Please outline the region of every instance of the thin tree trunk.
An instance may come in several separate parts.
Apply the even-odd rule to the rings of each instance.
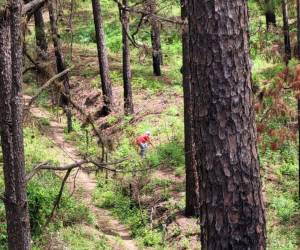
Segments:
[[[183,79],[184,101],[184,120],[185,142],[185,157],[186,179],[186,205],[185,212],[186,216],[192,216],[199,215],[199,185],[196,164],[194,154],[193,129],[193,121],[192,100],[190,80],[189,59],[190,61],[189,52],[189,46],[188,25],[186,8],[187,0],[181,0],[182,9],[182,19],[184,22],[182,33],[182,43],[183,47],[182,51],[183,55]]]
[[[267,30],[269,30],[270,25],[272,25],[276,27],[276,17],[275,10],[273,2],[273,0],[265,0],[265,5],[266,11],[265,9],[266,22]]]
[[[4,199],[6,214],[8,238],[8,249],[13,250],[25,250],[30,249],[30,227],[26,189],[24,150],[23,145],[22,114],[21,87],[22,79],[22,53],[21,10],[22,3],[18,0],[10,1],[13,12],[5,11],[0,11],[0,104],[0,120],[1,142],[4,166],[4,176],[5,190]]]
[[[154,18],[151,18],[151,37],[152,49],[153,67],[153,71],[155,76],[161,76],[162,52],[161,54],[161,50],[160,33],[160,25],[158,21]],[[151,0],[150,5],[150,12],[154,14],[155,14],[156,10],[156,0]]]
[[[58,33],[57,22],[57,18],[56,14],[54,10],[53,3],[51,0],[49,3],[48,1],[48,7],[50,22],[52,37],[55,53],[56,61],[56,65],[58,73],[62,72],[66,69],[62,52]],[[62,94],[60,98],[60,104],[63,108],[66,114],[67,120],[67,124],[68,132],[72,132],[72,117],[70,105],[69,101],[70,89],[69,78],[68,74],[64,74],[62,81],[63,79],[64,92],[66,95]]]
[[[35,31],[36,40],[36,44],[38,48],[38,58],[42,58],[43,60],[47,60],[48,58],[47,52],[48,48],[48,46],[45,31],[45,26],[43,16],[42,8],[40,8],[34,13]]]
[[[288,63],[291,58],[291,46],[289,29],[289,25],[288,8],[287,2],[286,0],[282,0],[282,4],[283,20],[283,28],[284,38],[285,52],[285,56],[284,60],[287,65]]]
[[[112,106],[113,102],[112,91],[111,81],[109,77],[109,70],[108,57],[105,43],[105,39],[103,23],[100,3],[99,0],[92,0],[93,12],[94,21],[95,27],[98,56],[100,72],[101,84],[102,92],[103,94],[104,106],[101,112],[102,115],[108,115],[111,111]]]
[[[124,10],[121,11],[122,19],[122,33],[123,55],[123,73],[124,95],[124,107],[125,115],[129,115],[134,113],[133,99],[132,97],[131,76],[130,59],[130,55],[129,40],[127,36],[129,33],[129,15],[128,11]],[[124,6],[128,6],[128,0],[123,0],[123,4]]]
[[[238,249],[261,250],[266,248],[264,205],[261,190],[260,172],[256,141],[255,115],[254,111],[250,77],[250,65],[248,41],[248,22],[247,1],[243,0],[221,1],[214,1],[213,5],[210,1],[188,0],[189,37],[190,72],[193,100],[193,118],[195,151],[200,187],[201,250]]]
[[[48,51],[48,46],[46,37],[44,21],[43,16],[42,8],[39,8],[34,14],[35,29],[35,33],[37,49],[37,61],[42,64],[42,65],[46,63],[48,59],[48,54],[47,49]],[[47,81],[47,77],[44,72],[38,69],[37,70],[37,83],[40,85]]]

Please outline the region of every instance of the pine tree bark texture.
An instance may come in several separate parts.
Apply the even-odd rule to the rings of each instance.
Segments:
[[[297,0],[297,56],[299,60],[300,58],[300,0]]]
[[[201,246],[203,250],[236,249],[261,250],[266,248],[266,242],[264,206],[261,191],[260,172],[256,141],[256,132],[250,76],[250,66],[248,42],[248,13],[246,0],[216,1],[209,1],[189,0],[187,8],[189,27],[190,78],[193,102],[194,139],[197,165],[200,187]]]
[[[189,46],[188,27],[187,14],[186,10],[187,0],[181,0],[181,8],[182,19],[184,23],[182,31],[182,38],[183,72],[183,80],[184,102],[184,120],[185,142],[185,157],[186,179],[186,205],[185,212],[186,216],[194,216],[198,215],[199,211],[199,188],[198,177],[195,159],[195,155],[193,137],[193,122],[192,97],[190,80],[189,61],[190,61],[189,54]]]
[[[151,37],[152,49],[153,67],[153,71],[155,76],[161,76],[162,53],[161,51],[160,32],[160,25],[158,21],[154,18],[151,18]],[[154,14],[155,14],[156,10],[156,0],[151,0],[150,3],[150,12]]]
[[[283,22],[283,31],[284,37],[285,55],[285,61],[287,65],[288,63],[291,58],[291,45],[289,28],[289,24],[288,7],[287,0],[282,0],[282,4]]]
[[[45,30],[45,26],[43,16],[42,8],[39,8],[34,14],[35,29],[36,43],[36,44],[38,48],[38,59],[41,58],[45,61],[48,57],[47,53],[48,47]]]
[[[24,149],[23,145],[22,112],[21,88],[22,80],[22,43],[21,20],[21,10],[22,2],[18,0],[13,0],[9,2],[10,8],[4,11],[0,9],[0,103],[0,120],[1,142],[4,166],[4,177],[5,189],[4,200],[7,224],[8,242],[8,249],[13,250],[25,250],[30,249],[30,227],[26,189],[25,170]]]
[[[101,84],[102,91],[104,102],[104,106],[101,112],[105,115],[109,114],[111,110],[113,102],[112,89],[111,81],[109,77],[109,70],[108,57],[105,43],[105,39],[103,23],[102,17],[101,6],[99,0],[92,0],[93,15],[94,19],[96,37],[98,56],[100,72]]]
[[[61,47],[57,25],[57,17],[56,12],[54,9],[53,2],[49,0],[48,5],[49,16],[50,22],[50,26],[51,30],[54,49],[56,60],[56,64],[57,72],[60,73],[64,71],[66,69],[63,56],[61,49]],[[70,90],[69,75],[65,74],[63,77],[64,94],[61,95],[60,100],[60,104],[64,110],[66,114],[67,120],[67,126],[69,134],[73,129],[72,126],[72,114],[71,112],[69,100]]]
[[[266,22],[267,30],[269,30],[270,25],[274,25],[276,28],[276,17],[274,5],[273,1],[275,0],[265,0],[265,5],[266,11],[265,9]]]
[[[124,10],[123,9],[121,13],[122,17],[122,35],[123,57],[123,73],[124,95],[124,107],[125,115],[129,115],[134,113],[133,99],[132,96],[131,74],[130,61],[130,53],[129,40],[127,36],[129,33],[129,15],[128,11]],[[123,2],[122,2],[124,6],[128,6],[128,0],[123,0]]]

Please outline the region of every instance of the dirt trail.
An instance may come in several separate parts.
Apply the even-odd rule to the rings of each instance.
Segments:
[[[108,210],[102,209],[95,206],[92,201],[92,196],[96,186],[96,181],[93,175],[87,173],[82,170],[74,170],[69,177],[68,188],[73,192],[74,182],[74,177],[76,182],[75,191],[76,195],[81,197],[95,215],[97,220],[97,226],[106,236],[111,246],[115,250],[139,250],[132,238],[130,230],[114,218],[113,218]],[[65,125],[50,118],[53,116],[47,111],[41,108],[35,107],[31,107],[31,115],[37,118],[45,118],[49,119],[49,126],[47,129],[47,135],[58,147],[62,149],[62,153],[57,156],[61,165],[77,162],[82,160],[79,151],[70,143],[65,141],[64,136],[64,129]],[[25,103],[31,98],[28,96],[23,96]]]

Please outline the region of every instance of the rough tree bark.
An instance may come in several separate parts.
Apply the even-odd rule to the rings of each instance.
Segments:
[[[300,0],[297,0],[297,56],[300,61]],[[299,173],[299,181],[300,179],[300,99],[299,97],[297,101],[298,111],[298,149]],[[300,199],[300,184],[299,186],[299,201]]]
[[[18,0],[13,0],[9,2],[12,11],[7,10],[3,11],[0,5],[0,99],[0,120],[1,142],[4,166],[4,174],[5,190],[4,199],[6,214],[8,238],[8,248],[11,250],[25,250],[30,249],[30,226],[26,191],[25,168],[22,123],[22,105],[21,94],[22,72],[22,45],[21,12],[22,1]]]
[[[43,16],[42,8],[39,8],[34,14],[35,30],[36,44],[38,48],[38,58],[40,58],[44,60],[47,60],[48,57],[47,53],[48,47],[45,30],[45,26]]]
[[[161,51],[160,32],[160,24],[156,19],[152,17],[151,20],[151,37],[152,49],[153,67],[153,71],[155,76],[161,76],[162,53]],[[155,14],[156,10],[156,0],[151,0],[150,3],[150,12],[154,14]]]
[[[286,0],[282,0],[282,4],[283,20],[283,27],[284,39],[285,51],[285,55],[284,60],[287,65],[288,63],[291,58],[291,45],[290,38],[289,25],[288,8],[287,2]]]
[[[266,22],[267,30],[269,30],[270,25],[272,25],[276,27],[276,16],[275,11],[274,4],[273,0],[265,0],[265,10]]]
[[[60,43],[58,30],[57,25],[57,17],[56,13],[54,9],[53,2],[49,0],[48,4],[48,8],[50,21],[50,26],[51,30],[54,49],[55,53],[56,61],[56,65],[58,73],[62,72],[66,69]],[[65,74],[62,79],[63,80],[64,92],[66,95],[62,94],[60,97],[60,104],[64,110],[66,114],[67,120],[67,126],[69,134],[72,130],[72,115],[69,101],[70,89],[69,78],[68,74]]]
[[[297,56],[300,61],[300,0],[297,0]]]
[[[194,105],[193,110],[194,138],[197,167],[199,177],[200,191],[201,249],[206,250],[227,249],[239,249],[260,250],[265,249],[266,239],[265,226],[264,205],[261,192],[260,171],[256,142],[256,132],[250,76],[250,64],[248,42],[248,20],[247,1],[243,0],[219,1],[209,1],[189,0],[187,7],[189,26],[190,75]]]
[[[122,34],[123,56],[123,73],[124,95],[124,107],[125,115],[129,115],[134,113],[133,99],[132,96],[131,78],[130,57],[130,53],[129,40],[127,36],[129,33],[129,12],[125,10],[121,11],[122,18],[121,16],[122,22]],[[128,5],[128,0],[123,0],[123,5],[127,7]]]
[[[183,77],[184,103],[184,120],[185,142],[185,157],[186,179],[186,205],[185,212],[186,216],[194,216],[198,215],[199,211],[199,187],[197,171],[195,159],[194,145],[193,138],[193,119],[191,87],[190,83],[189,60],[189,46],[188,27],[187,14],[186,10],[187,0],[181,0],[181,11],[182,19],[184,23],[182,33],[182,41],[183,65],[182,69]]]
[[[99,0],[92,0],[93,13],[95,28],[97,47],[100,72],[101,84],[102,91],[104,103],[101,113],[102,116],[108,115],[111,111],[112,106],[113,102],[112,90],[111,81],[109,77],[109,70],[108,57],[105,43],[105,39],[103,23],[100,3]]]
[[[37,49],[37,60],[40,64],[44,65],[43,64],[47,63],[48,59],[48,47],[45,30],[45,26],[43,16],[42,7],[40,8],[34,12],[35,32],[36,43]],[[47,81],[47,77],[44,72],[40,71],[42,70],[37,69],[37,83],[40,85]]]

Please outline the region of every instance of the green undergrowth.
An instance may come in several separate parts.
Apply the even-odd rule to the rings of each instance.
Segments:
[[[83,223],[93,224],[94,218],[87,207],[70,195],[70,193],[65,190],[64,191],[60,205],[53,218],[51,223],[46,228],[45,225],[51,213],[52,208],[59,192],[61,180],[57,175],[49,171],[41,171],[28,182],[27,191],[32,236],[34,249],[44,249],[48,243],[45,236],[58,231],[63,228]],[[25,149],[26,169],[28,173],[37,164],[44,162],[54,165],[59,165],[57,158],[57,152],[50,141],[45,136],[44,138],[37,129],[32,127],[26,127],[24,130],[24,139]],[[3,203],[0,203],[0,249],[7,249],[5,248],[7,238],[6,233],[5,212]],[[1,166],[0,175],[0,191],[2,194],[4,188],[2,167]],[[0,166],[1,164],[1,154],[0,152]]]
[[[94,194],[94,200],[97,206],[111,210],[114,216],[115,216],[123,223],[129,226],[132,232],[134,238],[136,238],[141,245],[145,247],[161,247],[164,245],[163,240],[163,233],[161,229],[151,229],[149,223],[149,216],[145,209],[140,207],[127,196],[122,188],[119,183],[111,179],[107,180],[100,179],[98,182],[97,190]]]
[[[263,153],[261,153],[261,162],[264,173],[265,172],[263,181],[265,186],[267,203],[266,207],[267,217],[268,241],[268,249],[273,250],[273,249],[280,250],[296,250],[299,243],[298,240],[300,236],[299,224],[300,210],[299,212],[298,193],[298,148],[296,143],[290,142],[289,144],[283,145],[280,149],[275,151],[269,148]]]
[[[299,228],[299,220],[300,216],[298,198],[298,185],[299,181],[298,172],[298,141],[291,137],[289,132],[294,133],[297,139],[296,129],[292,129],[287,133],[285,129],[293,123],[295,118],[284,112],[277,114],[270,114],[262,131],[258,131],[259,139],[259,150],[266,201],[267,230],[268,240],[268,245],[267,249],[274,250],[298,250],[300,233]],[[253,77],[254,83],[258,88],[258,94],[266,89],[273,89],[277,83],[277,76],[286,68],[282,60],[269,60],[265,57],[261,56],[257,56],[253,61]],[[276,101],[273,96],[264,96],[263,101],[264,109],[257,113],[257,121],[260,121],[265,115],[265,111],[272,107]],[[285,92],[283,98],[286,101],[287,109],[296,110],[296,100],[292,92]],[[293,72],[293,68],[297,64],[297,60],[292,60],[289,64],[290,72]]]
[[[92,230],[84,225],[79,224],[72,227],[66,227],[62,228],[59,232],[59,237],[64,243],[68,245],[68,249],[89,250],[109,250],[113,249],[109,246],[109,244],[107,240],[98,230],[94,229]]]

